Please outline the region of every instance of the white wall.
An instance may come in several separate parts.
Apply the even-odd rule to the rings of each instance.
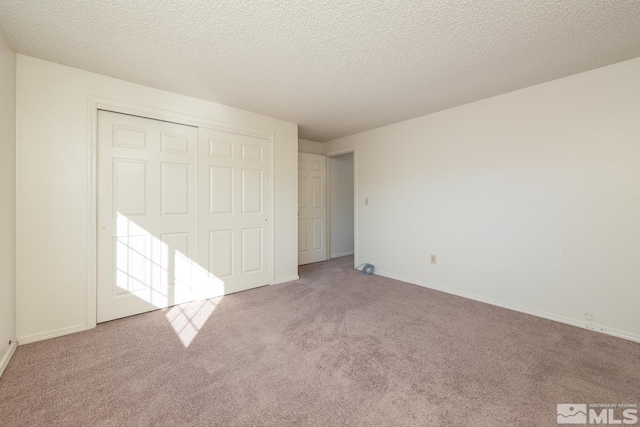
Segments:
[[[353,152],[328,158],[329,166],[329,193],[330,201],[329,205],[330,227],[330,257],[333,258],[353,254],[354,250],[354,175]]]
[[[377,273],[578,325],[594,327],[640,341],[640,115],[640,62],[639,58],[325,143],[326,152],[346,147],[358,146],[359,260],[375,264]],[[438,264],[429,264],[429,254],[438,254]],[[363,197],[370,197],[370,206],[363,206]],[[591,323],[585,318],[585,312],[594,315]]]
[[[23,343],[84,329],[87,322],[87,275],[90,270],[86,254],[90,233],[95,233],[89,225],[89,172],[88,149],[89,145],[88,96],[92,95],[261,130],[275,132],[275,277],[277,282],[296,279],[297,275],[297,125],[245,111],[162,91],[24,56],[18,54],[17,117],[17,336]]]
[[[319,155],[323,154],[323,147],[322,143],[312,141],[308,140],[300,139],[298,141],[298,151],[302,153],[313,154],[319,154]]]
[[[8,359],[10,352],[9,340],[14,340],[16,336],[15,321],[15,218],[16,199],[15,186],[16,156],[15,152],[16,146],[16,55],[8,41],[2,29],[0,27],[0,375],[4,364]]]

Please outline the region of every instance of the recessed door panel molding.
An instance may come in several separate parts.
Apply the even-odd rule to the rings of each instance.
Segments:
[[[147,149],[147,133],[145,129],[123,126],[113,125],[112,141],[114,147],[118,147],[138,149]]]
[[[257,214],[262,213],[262,190],[263,186],[262,179],[262,170],[257,170],[241,169],[242,183],[242,213],[246,214],[247,213]]]
[[[261,162],[263,161],[262,148],[263,147],[255,145],[249,144],[242,144],[242,160],[247,160]]]
[[[233,167],[209,166],[209,195],[208,199],[209,209],[209,214],[229,214],[233,213],[233,200],[234,196],[233,171]]]
[[[152,286],[151,289],[163,293],[170,293],[172,287],[182,287],[187,288],[191,287],[192,275],[191,261],[190,235],[189,231],[181,233],[167,233],[161,234],[161,244],[156,248],[151,259],[155,260],[160,259],[160,264],[155,264],[151,267],[155,270],[154,277],[160,277],[161,280],[156,281],[159,286]],[[159,250],[159,254],[155,252]]]
[[[312,251],[320,251],[324,249],[324,241],[323,236],[326,234],[324,230],[324,223],[322,219],[318,218],[313,218],[312,243]]]
[[[242,253],[241,262],[242,268],[241,273],[244,275],[248,273],[253,273],[262,271],[263,260],[262,247],[262,228],[246,228],[241,230],[241,242],[242,246],[241,255]]]
[[[323,184],[324,183],[326,187],[326,177],[318,176],[314,176],[310,179],[312,180],[311,186],[312,190],[312,205],[314,209],[320,209],[324,208],[324,202],[323,191],[327,191],[325,187],[323,190]]]
[[[179,232],[177,233],[162,233],[160,236],[162,244],[160,248],[161,252],[160,256],[164,259],[170,259],[169,255],[171,252],[176,251],[186,257],[190,257],[192,255],[190,249],[189,240],[190,232]]]
[[[326,168],[326,157],[319,155],[299,153],[299,188],[298,195],[299,199],[298,244],[299,248],[298,261],[300,265],[327,260],[326,233],[327,214],[326,203],[326,189],[327,185]]]
[[[147,257],[151,247],[149,236],[134,236],[126,237],[122,236],[112,240],[113,242],[113,254],[115,262],[116,280],[115,286],[111,287],[111,296],[114,297],[145,292],[148,287],[144,284],[150,281],[151,267]]]
[[[298,190],[298,200],[299,208],[306,209],[308,206],[308,187],[309,187],[308,183],[309,177],[305,175],[299,175],[298,180],[299,178],[298,185],[299,183]]]
[[[209,142],[209,155],[212,157],[227,158],[231,159],[234,157],[233,152],[233,142],[229,141],[210,139]]]
[[[189,171],[190,167],[188,164],[172,163],[163,162],[160,164],[161,172],[161,197],[162,215],[170,215],[189,214],[190,175]]]
[[[233,247],[233,230],[229,230],[218,230],[209,232],[209,255],[211,271],[217,278],[222,279],[233,276],[233,256],[234,252]]]
[[[112,218],[115,218],[117,212],[128,215],[144,215],[146,212],[147,162],[144,160],[133,160],[118,158],[113,158],[113,167],[112,178],[114,182],[113,187],[113,203]]]
[[[298,241],[299,253],[307,253],[309,250],[308,242],[309,242],[308,238],[309,232],[308,234],[309,220],[305,219],[298,220]]]
[[[163,152],[177,154],[188,154],[189,150],[189,139],[188,135],[179,135],[167,133],[162,132],[161,135],[161,151]]]
[[[97,210],[98,214],[97,301],[97,321],[102,322],[202,298],[207,292],[207,287],[194,282],[196,277],[201,277],[196,260],[198,239],[197,128],[106,111],[98,111],[98,149]]]
[[[200,189],[199,212],[199,233],[206,233],[210,239],[201,239],[199,245],[199,258],[201,266],[211,272],[215,279],[224,284],[224,293],[231,293],[268,284],[272,281],[271,172],[270,140],[234,132],[199,128],[199,182],[207,188]]]

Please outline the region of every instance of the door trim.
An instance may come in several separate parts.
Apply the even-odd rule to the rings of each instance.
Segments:
[[[275,284],[275,193],[274,182],[275,164],[274,147],[275,133],[210,119],[198,117],[183,113],[106,98],[89,95],[88,102],[87,169],[88,173],[87,218],[87,245],[86,249],[87,283],[86,329],[96,328],[97,322],[97,226],[97,178],[98,110],[103,110],[145,118],[171,122],[199,128],[206,128],[267,139],[269,143],[269,184],[271,188],[270,201],[270,231],[271,235],[270,285]]]
[[[330,158],[344,154],[353,153],[353,161],[354,175],[353,179],[354,191],[354,268],[360,265],[358,257],[359,253],[358,246],[359,246],[358,233],[359,228],[358,225],[359,188],[358,183],[358,147],[355,146],[331,151],[324,153],[327,158],[327,237],[326,239],[327,243],[328,259],[330,259],[331,249],[331,232],[330,205],[331,201],[330,186]]]

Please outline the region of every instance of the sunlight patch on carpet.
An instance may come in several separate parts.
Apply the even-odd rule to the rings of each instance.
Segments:
[[[186,304],[172,307],[167,310],[166,317],[174,331],[186,349],[191,343],[205,324],[222,299],[222,297],[219,298],[193,302]]]

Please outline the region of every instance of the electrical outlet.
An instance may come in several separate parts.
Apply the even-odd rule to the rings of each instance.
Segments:
[[[437,255],[433,254],[431,254],[430,257],[430,262],[433,264],[437,264]]]
[[[585,313],[584,316],[588,323],[589,322],[593,322],[595,317],[594,314],[589,313]]]

